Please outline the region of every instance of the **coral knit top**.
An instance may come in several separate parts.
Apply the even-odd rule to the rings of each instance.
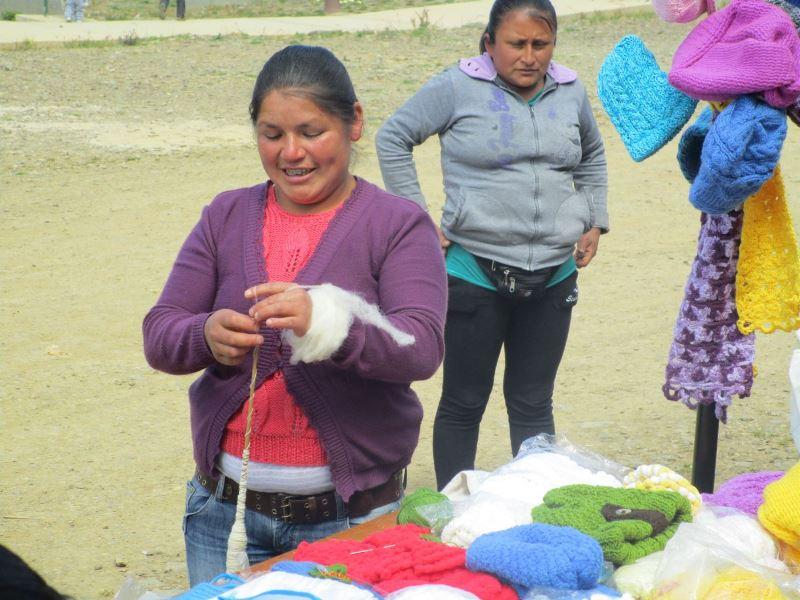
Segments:
[[[255,390],[250,452],[251,461],[287,466],[308,467],[328,465],[328,460],[317,433],[287,389],[282,370],[278,370]],[[340,206],[319,214],[295,215],[278,206],[273,185],[269,185],[268,190],[262,235],[267,274],[270,281],[292,281],[314,253],[324,232]],[[223,452],[242,457],[246,424],[247,402],[243,402],[241,409],[231,417],[226,426],[221,445]]]

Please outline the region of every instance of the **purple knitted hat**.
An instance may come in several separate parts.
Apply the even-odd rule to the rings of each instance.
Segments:
[[[704,503],[734,508],[755,517],[759,507],[763,502],[763,491],[766,486],[784,475],[784,471],[764,471],[741,474],[725,482],[714,494],[701,494]]]
[[[687,23],[697,18],[704,13],[712,14],[715,10],[715,4],[714,0],[652,0],[653,7],[660,18],[668,22]]]
[[[704,100],[721,101],[752,93],[763,93],[766,102],[778,108],[786,108],[795,102],[800,95],[800,38],[789,15],[779,8],[760,0],[733,0],[731,4],[699,23],[690,33],[675,52],[669,78],[671,84],[691,97]]]
[[[736,394],[743,398],[749,396],[753,381],[754,335],[743,335],[737,328],[738,315],[735,303],[735,280],[743,215],[741,209],[723,215],[708,215],[702,212],[697,254],[685,290],[685,297],[681,305],[666,369],[666,382],[661,389],[668,400],[679,400],[693,410],[699,403],[707,405],[715,404],[715,414],[720,421],[727,422],[727,408]]]

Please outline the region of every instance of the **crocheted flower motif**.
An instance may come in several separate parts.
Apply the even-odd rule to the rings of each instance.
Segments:
[[[724,423],[727,418],[727,408],[736,394],[743,398],[749,396],[753,381],[754,335],[742,335],[737,326],[738,314],[736,310],[734,288],[743,212],[735,211],[724,215],[701,214],[701,229],[698,241],[698,249],[685,290],[685,296],[680,308],[666,369],[666,380],[662,390],[667,400],[679,400],[693,410],[698,404],[715,405],[715,415]]]
[[[666,491],[649,491],[578,484],[563,487],[552,490],[545,495],[543,504],[533,509],[531,518],[536,522],[573,527],[597,540],[602,548],[605,558],[616,565],[629,564],[642,557],[662,549],[681,523],[692,521],[691,505],[688,500],[676,492]]]
[[[637,36],[629,35],[622,38],[602,64],[597,81],[598,95],[608,116],[620,135],[632,159],[639,162],[656,152],[672,139],[690,119],[698,102],[670,85],[664,72],[660,70],[654,56]]]
[[[736,281],[736,305],[739,316],[737,324],[741,332],[747,334],[759,330],[765,333],[771,333],[777,329],[792,331],[800,328],[800,259],[797,242],[790,214],[787,206],[784,187],[779,167],[773,177],[753,196],[744,203],[744,219]]]

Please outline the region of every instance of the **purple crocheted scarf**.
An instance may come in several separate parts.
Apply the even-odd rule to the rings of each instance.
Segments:
[[[738,395],[743,398],[749,396],[753,382],[754,336],[740,333],[736,324],[738,317],[735,304],[735,280],[743,215],[740,209],[721,215],[709,215],[702,213],[697,253],[685,290],[685,296],[680,308],[666,370],[666,382],[662,388],[666,399],[679,400],[694,410],[698,404],[715,405],[715,415],[724,423],[727,418],[727,407],[731,405],[733,396]]]

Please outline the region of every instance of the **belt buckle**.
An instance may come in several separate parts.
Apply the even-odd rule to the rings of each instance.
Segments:
[[[294,518],[294,512],[292,507],[291,502],[295,497],[290,495],[286,495],[281,498],[280,507],[280,519],[285,522],[293,522]]]

